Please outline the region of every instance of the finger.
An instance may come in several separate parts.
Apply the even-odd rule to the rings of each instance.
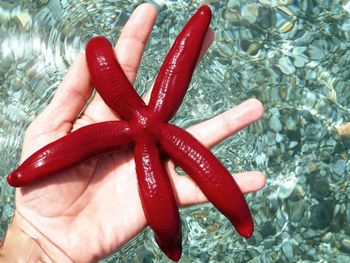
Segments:
[[[242,129],[248,125],[258,120],[263,116],[264,112],[264,108],[261,102],[256,99],[250,99],[213,118],[203,122],[194,125],[186,130],[191,133],[195,137],[203,144],[207,147],[210,148]]]
[[[214,41],[215,37],[215,32],[209,26],[209,28],[204,39],[200,53],[199,58],[197,64],[197,65],[201,62],[205,55],[208,50]]]
[[[195,204],[208,202],[208,200],[200,189],[193,181],[190,177],[183,176],[179,176],[175,175],[176,178],[172,178],[178,197],[178,201],[182,206],[186,206]],[[248,193],[257,191],[261,189],[265,186],[266,181],[266,177],[261,172],[255,171],[251,171],[247,172],[244,172],[232,175],[243,193]]]
[[[134,83],[136,76],[146,44],[148,40],[157,16],[157,10],[153,5],[145,3],[137,7],[132,14],[125,26],[119,38],[115,48],[117,59],[128,79],[132,84]],[[111,120],[116,119],[116,115],[103,101],[99,94],[97,93],[85,111],[84,114],[97,121]]]
[[[143,54],[146,45],[148,40],[157,16],[157,10],[154,5],[145,3],[137,7],[128,21],[125,26],[120,36],[115,48],[117,58],[124,72],[132,84],[135,82],[136,76]]]
[[[52,100],[46,108],[34,121],[31,126],[40,127],[40,133],[55,131],[62,131],[69,132],[73,123],[85,105],[91,95],[92,91],[89,81],[89,75],[84,54],[78,54],[71,67],[56,91]]]
[[[210,27],[207,32],[203,41],[202,47],[200,53],[197,64],[198,65],[204,57],[206,53],[215,39],[215,34],[214,32]],[[150,89],[148,90],[143,99],[147,105],[150,99],[150,98],[154,83],[153,83]]]

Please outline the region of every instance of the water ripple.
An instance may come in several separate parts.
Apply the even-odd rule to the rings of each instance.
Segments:
[[[266,111],[264,119],[237,134],[212,150],[231,172],[253,169],[263,170],[268,176],[267,187],[262,191],[247,196],[257,228],[252,238],[248,240],[239,237],[225,218],[210,205],[192,207],[181,210],[184,228],[184,262],[232,262],[232,254],[237,262],[280,262],[303,261],[314,262],[325,261],[348,262],[350,247],[350,186],[348,179],[350,168],[350,120],[349,116],[350,98],[349,86],[350,82],[350,14],[349,1],[237,0],[211,1],[156,0],[160,12],[141,65],[135,86],[140,93],[144,94],[152,82],[170,45],[188,17],[202,3],[209,3],[214,13],[212,26],[216,33],[216,39],[203,62],[199,65],[183,105],[173,121],[184,128],[216,115],[253,96],[264,102]],[[24,1],[0,1],[0,143],[1,147],[0,212],[1,219],[0,238],[13,212],[13,191],[5,184],[4,177],[18,162],[24,131],[33,118],[45,107],[77,53],[84,49],[87,40],[92,36],[102,34],[115,41],[132,11],[141,1],[36,0]],[[146,230],[105,262],[168,262],[156,245],[151,231]]]

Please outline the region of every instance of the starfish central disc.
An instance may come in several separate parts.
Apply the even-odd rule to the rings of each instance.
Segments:
[[[133,139],[136,143],[138,141],[142,141],[155,142],[159,137],[159,131],[162,124],[159,120],[155,118],[146,110],[142,110],[135,113],[133,117],[129,122]]]

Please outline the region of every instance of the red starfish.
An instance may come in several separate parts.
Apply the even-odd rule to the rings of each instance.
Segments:
[[[175,41],[159,71],[148,107],[128,80],[115,57],[113,47],[105,37],[96,37],[90,40],[86,48],[86,56],[91,77],[92,83],[107,105],[119,115],[122,121],[111,121],[94,124],[83,127],[48,145],[36,152],[6,178],[9,184],[15,187],[22,186],[101,154],[123,150],[133,146],[140,197],[146,218],[148,223],[154,232],[157,243],[170,259],[178,261],[182,254],[181,243],[182,238],[180,218],[176,201],[162,158],[164,154],[168,156],[188,174],[197,184],[206,196],[232,223],[241,236],[250,237],[254,229],[253,222],[249,209],[239,188],[231,175],[209,150],[183,129],[168,123],[180,106],[189,84],[199,56],[204,37],[208,29],[211,17],[211,12],[209,6],[202,6],[188,22]]]

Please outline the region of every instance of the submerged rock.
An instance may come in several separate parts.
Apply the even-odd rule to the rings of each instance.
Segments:
[[[331,202],[327,201],[322,201],[317,205],[315,205],[311,207],[310,214],[310,224],[312,228],[317,229],[324,229],[328,228],[332,219],[333,215],[334,206]]]

